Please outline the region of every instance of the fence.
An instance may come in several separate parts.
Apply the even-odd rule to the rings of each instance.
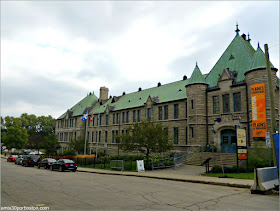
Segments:
[[[122,160],[111,160],[110,163],[110,169],[120,169],[122,172],[124,169],[124,161]]]
[[[188,153],[186,152],[182,152],[184,153],[175,153],[174,156],[174,167],[175,169],[178,165],[179,166],[183,165],[183,161],[187,158]]]

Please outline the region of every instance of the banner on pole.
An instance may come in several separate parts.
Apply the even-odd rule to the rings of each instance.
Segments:
[[[265,137],[265,133],[267,130],[266,110],[265,93],[265,84],[263,83],[259,83],[261,84],[257,84],[251,85],[251,99],[252,117],[252,121],[253,137]]]

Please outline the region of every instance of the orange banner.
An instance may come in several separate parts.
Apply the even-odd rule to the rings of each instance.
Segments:
[[[251,85],[251,96],[252,116],[252,121],[253,133],[253,137],[265,137],[265,132],[267,132],[267,128],[266,111],[265,92],[265,85],[264,83],[260,83],[260,84]]]
[[[247,158],[247,154],[238,154],[238,159],[241,160],[246,160]]]

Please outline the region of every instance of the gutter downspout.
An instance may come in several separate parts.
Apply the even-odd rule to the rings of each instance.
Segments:
[[[249,107],[248,92],[248,87],[247,83],[245,84],[246,88],[246,93],[247,107],[247,126],[248,130],[247,128],[248,141],[248,145],[249,147],[251,146],[250,137],[250,129],[249,114]]]

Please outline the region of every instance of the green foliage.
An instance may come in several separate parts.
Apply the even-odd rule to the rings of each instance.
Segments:
[[[10,126],[7,130],[7,131],[1,133],[1,142],[9,149],[13,148],[22,149],[28,142],[28,135],[27,130],[23,128],[18,125],[14,125],[16,126]]]
[[[79,154],[83,154],[84,153],[85,141],[85,137],[83,136],[78,136],[75,141],[75,139],[70,140],[68,144],[70,148],[71,149],[75,151]],[[88,152],[89,147],[88,142],[86,142],[86,148]]]
[[[62,152],[58,153],[59,156],[72,156],[76,155],[75,151],[71,149],[67,149],[69,150],[65,150]]]
[[[263,142],[261,141],[259,142],[257,142],[255,147],[249,150],[248,155],[248,165],[251,167],[255,168],[268,167],[269,165],[268,149],[263,147]],[[272,162],[272,150],[271,152],[271,164]]]
[[[41,145],[42,148],[46,150],[46,154],[48,155],[52,155],[56,154],[57,151],[60,147],[60,145],[56,136],[54,135],[56,134],[52,134],[52,135],[46,137],[44,142]]]
[[[158,153],[165,152],[171,149],[172,149],[172,144],[168,142],[168,137],[162,125],[163,124],[160,124],[154,123],[148,120],[145,120],[138,123],[138,122],[127,128],[128,132],[127,134],[119,135],[117,138],[122,141],[121,142],[120,147],[125,151],[132,151],[137,150],[146,155],[146,161],[148,164],[149,160],[149,155],[151,152]]]
[[[39,151],[40,148],[42,143],[44,142],[44,137],[42,135],[34,133],[35,134],[30,135],[28,138],[28,144],[26,146],[27,148],[36,149]]]

